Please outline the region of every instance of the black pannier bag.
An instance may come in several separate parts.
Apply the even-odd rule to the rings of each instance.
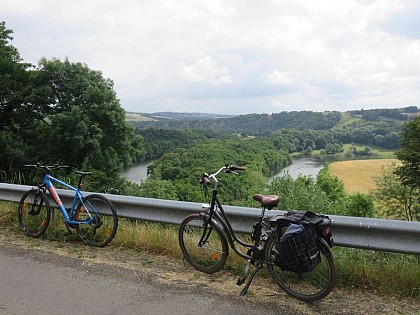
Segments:
[[[318,234],[317,236],[316,224],[323,219],[320,215],[319,220],[315,218],[318,216],[310,212],[298,211],[290,211],[284,216],[278,216],[269,220],[275,222],[277,233],[276,248],[278,252],[276,256],[275,262],[282,270],[286,270],[301,273],[312,271],[321,261],[321,257],[317,243]],[[308,214],[311,214],[311,220],[308,220]]]

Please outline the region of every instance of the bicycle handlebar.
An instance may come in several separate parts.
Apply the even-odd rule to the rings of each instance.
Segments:
[[[39,169],[43,169],[47,171],[51,171],[53,170],[69,168],[69,166],[63,165],[58,165],[48,166],[40,165],[40,163],[36,163],[38,164],[26,164],[25,163],[24,168]]]
[[[240,175],[235,171],[242,171],[246,170],[246,167],[226,164],[226,165],[222,167],[217,171],[216,172],[209,175],[206,173],[204,173],[201,179],[201,183],[207,184],[211,182],[211,178],[216,184],[218,181],[216,177],[217,176],[223,171],[226,173],[233,173],[236,175]]]

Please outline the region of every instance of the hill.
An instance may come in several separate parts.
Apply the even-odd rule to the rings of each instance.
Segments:
[[[153,134],[156,139],[152,145],[156,146],[156,141],[172,141],[173,137],[179,137],[173,130],[190,133],[192,130],[200,135],[187,134],[188,138],[239,137],[243,138],[256,137],[270,137],[276,144],[277,149],[281,148],[291,152],[302,152],[310,147],[317,150],[328,149],[328,154],[334,154],[342,151],[342,144],[356,144],[367,147],[362,149],[369,154],[371,145],[391,150],[399,148],[400,134],[403,123],[420,114],[419,107],[411,106],[406,108],[396,109],[380,109],[340,112],[335,111],[330,112],[297,111],[268,114],[253,114],[232,116],[196,113],[179,113],[165,112],[148,114],[140,113],[128,113],[126,118],[130,124],[136,127],[137,131],[144,139],[148,138],[147,130],[160,130],[159,135]],[[161,152],[158,145],[156,151]],[[356,154],[356,152],[348,152],[348,154]]]
[[[234,116],[199,113],[176,113],[172,112],[146,113],[127,113],[126,120],[138,129],[154,128],[163,129],[182,129],[211,130],[248,135],[261,136],[268,135],[274,131],[281,129],[316,130],[336,130],[338,133],[373,125],[380,125],[384,128],[390,129],[394,128],[397,133],[402,124],[413,117],[420,114],[419,108],[415,106],[411,106],[405,108],[360,110],[341,112],[334,111],[330,112],[296,111],[275,113],[271,114],[251,114]]]
[[[233,117],[233,115],[212,114],[206,113],[197,113],[175,112],[164,112],[148,113],[144,113],[126,112],[126,121],[131,122],[148,122],[153,121],[159,124],[163,122],[190,121],[194,121],[209,120],[223,118]]]
[[[129,123],[140,129],[150,128],[171,129],[221,130],[231,133],[236,133],[252,135],[267,135],[276,130],[292,128],[301,129],[326,130],[335,126],[341,120],[341,114],[338,112],[324,112],[324,113],[308,111],[292,112],[284,112],[272,114],[253,114],[234,116],[228,116],[204,114],[190,114],[184,113],[177,115],[174,113],[164,115],[164,113],[146,114],[140,116],[152,118],[147,121],[135,121],[127,119]]]

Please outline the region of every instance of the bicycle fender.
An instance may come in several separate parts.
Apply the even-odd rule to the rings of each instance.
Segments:
[[[228,243],[226,255],[228,256],[230,247],[229,244],[231,244],[231,241],[227,239],[223,226],[217,221],[213,218],[211,218],[210,221],[220,232],[226,243],[227,245]],[[199,215],[203,218],[204,221],[208,221],[209,217],[209,214],[205,212],[201,212]]]
[[[328,255],[332,258],[334,258],[334,255],[331,248],[327,242],[321,237],[318,237],[318,241],[325,247],[326,251],[326,255]]]

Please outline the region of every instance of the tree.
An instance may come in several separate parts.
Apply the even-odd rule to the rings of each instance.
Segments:
[[[365,146],[363,151],[360,152],[361,155],[366,155],[364,156],[371,155],[372,152],[370,147],[369,146]]]
[[[336,202],[343,198],[345,196],[344,185],[344,184],[339,178],[335,176],[331,176],[327,174],[325,174],[321,173],[317,175],[316,186],[320,188],[322,191],[326,193],[330,201]]]
[[[400,136],[398,132],[393,131],[386,134],[384,137],[383,147],[387,148],[394,149],[398,148],[400,140]]]
[[[374,181],[378,188],[372,192],[372,196],[380,206],[381,210],[385,216],[389,218],[400,219],[411,221],[416,220],[420,220],[420,206],[413,187],[402,182],[396,173],[397,166],[393,163],[390,167],[382,170],[382,175],[374,178]]]
[[[153,179],[148,179],[140,185],[140,196],[145,196],[147,197],[161,199],[178,200],[177,192],[173,182],[165,180]]]
[[[305,143],[304,147],[306,148],[310,147],[312,149],[310,150],[315,149],[315,144],[313,140],[311,139],[307,139],[305,142]]]
[[[402,165],[396,170],[397,173],[405,184],[410,185],[418,190],[420,189],[420,117],[416,117],[415,119],[411,121],[404,124],[400,146],[400,150],[397,151],[396,155],[398,159],[402,161]]]
[[[342,151],[342,146],[341,146],[338,144],[328,143],[325,148],[326,154],[328,154],[332,155],[338,153]]]
[[[342,202],[343,200],[341,190],[342,183],[332,177],[328,178],[325,177],[322,185],[318,185],[318,179],[316,182],[312,177],[300,176],[294,180],[288,173],[280,177],[275,177],[268,189],[268,193],[281,196],[278,208],[284,210],[308,210],[317,213],[340,214],[344,213]],[[340,187],[333,187],[337,185]]]
[[[133,159],[145,153],[140,152],[141,136],[135,134],[134,129],[125,122],[125,111],[121,107],[113,89],[113,82],[103,77],[101,72],[89,69],[86,65],[58,59],[41,59],[37,68],[29,72],[26,64],[19,63],[20,59],[18,52],[9,44],[11,31],[6,29],[1,22],[0,27],[0,50],[2,54],[0,60],[0,116],[0,169],[16,170],[21,168],[24,163],[65,164],[84,170],[94,170],[94,175],[90,181],[100,190],[114,186],[119,179],[122,169],[132,164]]]
[[[34,78],[37,88],[35,92],[35,97],[38,103],[44,108],[49,108],[48,119],[49,125],[37,129],[43,137],[48,140],[47,144],[54,148],[55,161],[73,166],[101,170],[107,173],[110,177],[115,176],[125,167],[131,165],[132,157],[136,155],[136,148],[132,145],[140,138],[125,121],[125,112],[121,107],[113,89],[113,82],[103,77],[101,72],[89,69],[86,65],[79,63],[72,63],[67,59],[63,61],[56,59],[50,60],[42,59]],[[43,160],[48,160],[48,156],[42,156]]]
[[[416,113],[420,110],[419,109],[417,106],[409,106],[404,109],[406,111],[404,112],[411,113]]]
[[[351,216],[360,217],[372,217],[375,211],[374,203],[373,202],[372,198],[368,195],[361,193],[358,192],[347,197],[347,201],[346,205],[347,211],[347,215]]]
[[[6,28],[4,21],[0,23],[0,131],[7,129],[8,130],[15,128],[15,124],[21,125],[21,118],[25,118],[25,113],[30,110],[32,105],[29,101],[29,96],[31,91],[30,86],[30,75],[27,69],[32,65],[22,62],[18,50],[9,43],[14,39],[11,36],[12,30]]]
[[[0,22],[0,170],[8,170],[13,167],[14,162],[20,163],[25,160],[26,142],[27,135],[26,130],[30,130],[33,134],[33,105],[30,101],[31,87],[31,78],[30,74],[27,70],[31,64],[23,63],[17,49],[11,45],[12,37],[11,38],[12,30],[6,28],[5,22]]]
[[[305,155],[309,156],[312,155],[312,147],[310,146],[308,146],[304,152],[304,156]]]

